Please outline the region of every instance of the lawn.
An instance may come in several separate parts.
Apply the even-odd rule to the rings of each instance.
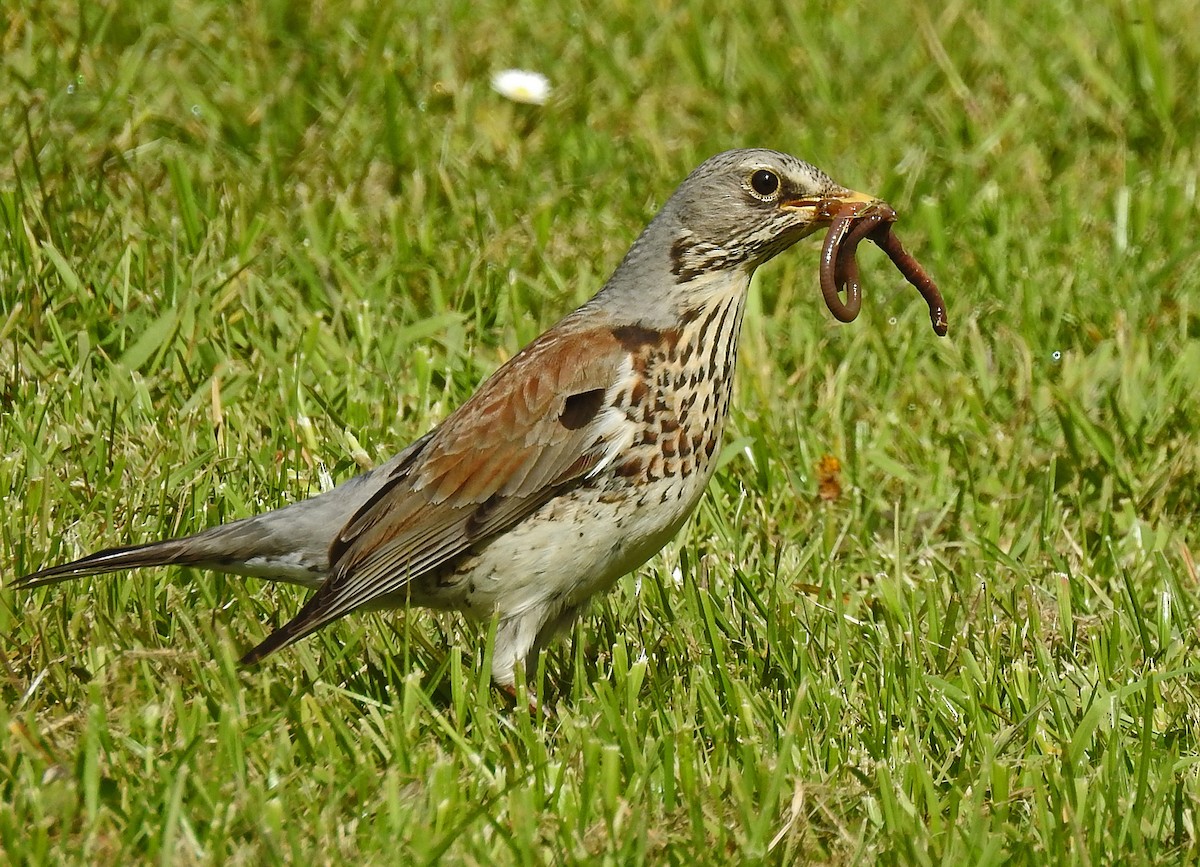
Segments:
[[[846,185],[886,197],[902,215],[897,231],[944,289],[950,337],[934,337],[924,305],[877,250],[863,248],[864,312],[852,325],[832,321],[817,292],[818,240],[804,241],[760,271],[751,290],[724,462],[694,518],[667,548],[605,598],[540,663],[537,713],[489,687],[486,630],[424,611],[353,615],[248,671],[235,660],[303,603],[301,589],[168,567],[19,592],[0,590],[0,862],[73,864],[450,863],[1162,864],[1200,858],[1200,574],[1200,110],[1200,16],[1190,0],[947,4],[639,2],[563,7],[531,2],[79,2],[15,3],[0,28],[0,494],[0,579],[112,545],[150,541],[288,503],[385,460],[445,416],[496,366],[596,290],[677,183],[706,156],[733,146],[770,146],[811,160]],[[510,65],[543,71],[555,87],[546,106],[516,105],[491,90],[490,74]]]

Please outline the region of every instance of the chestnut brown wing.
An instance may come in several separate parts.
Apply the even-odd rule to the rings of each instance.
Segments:
[[[575,328],[570,317],[526,347],[498,371],[433,433],[411,459],[394,469],[391,477],[338,534],[330,551],[331,575],[296,616],[243,658],[250,663],[349,612],[402,589],[408,583],[449,562],[463,551],[512,526],[544,503],[598,469],[628,444],[624,413],[611,409],[613,390],[630,370],[630,351],[607,329]]]

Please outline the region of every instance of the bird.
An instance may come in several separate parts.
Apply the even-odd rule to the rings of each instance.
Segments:
[[[441,423],[386,462],[314,497],[179,538],[104,550],[18,578],[15,586],[27,589],[80,577],[153,566],[178,565],[296,584],[313,591],[295,615],[243,656],[248,666],[354,611],[419,607],[459,611],[472,620],[495,623],[490,675],[495,685],[513,692],[518,677],[535,670],[537,654],[584,612],[590,600],[642,565],[674,537],[697,506],[714,471],[729,409],[745,301],[755,269],[824,226],[841,207],[880,201],[842,186],[807,161],[769,149],[734,149],[714,155],[693,170],[662,206],[597,293],[510,358]]]

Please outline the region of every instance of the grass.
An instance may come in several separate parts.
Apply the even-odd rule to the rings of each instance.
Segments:
[[[248,673],[234,660],[302,602],[300,590],[173,568],[97,579],[24,594],[1,590],[0,850],[11,863],[630,863],[1159,864],[1200,858],[1197,521],[1200,510],[1200,244],[1197,240],[1200,32],[1188,1],[951,3],[935,12],[862,3],[729,6],[708,0],[548,10],[528,0],[403,4],[71,3],[19,4],[2,27],[0,208],[0,569],[5,579],[104,545],[152,540],[286,503],[387,458],[463,401],[486,373],[595,290],[673,186],[703,157],[731,146],[769,145],[809,158],[846,184],[885,196],[902,212],[902,236],[946,291],[951,338],[933,338],[921,303],[877,254],[864,253],[865,311],[850,327],[831,322],[817,296],[813,241],[764,267],[753,288],[724,466],[688,528],[543,658],[545,715],[513,708],[486,683],[486,638],[454,618],[424,613],[352,616]],[[544,109],[509,104],[488,90],[489,73],[513,64],[546,71],[557,90]],[[826,454],[841,461],[839,497],[821,500],[815,464]]]

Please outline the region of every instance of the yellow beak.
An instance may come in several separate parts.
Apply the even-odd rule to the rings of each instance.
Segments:
[[[847,189],[824,197],[796,199],[782,202],[781,207],[791,210],[796,210],[808,208],[814,211],[814,223],[819,225],[831,223],[835,214],[847,206],[868,206],[876,204],[882,204],[882,200],[875,196]]]

